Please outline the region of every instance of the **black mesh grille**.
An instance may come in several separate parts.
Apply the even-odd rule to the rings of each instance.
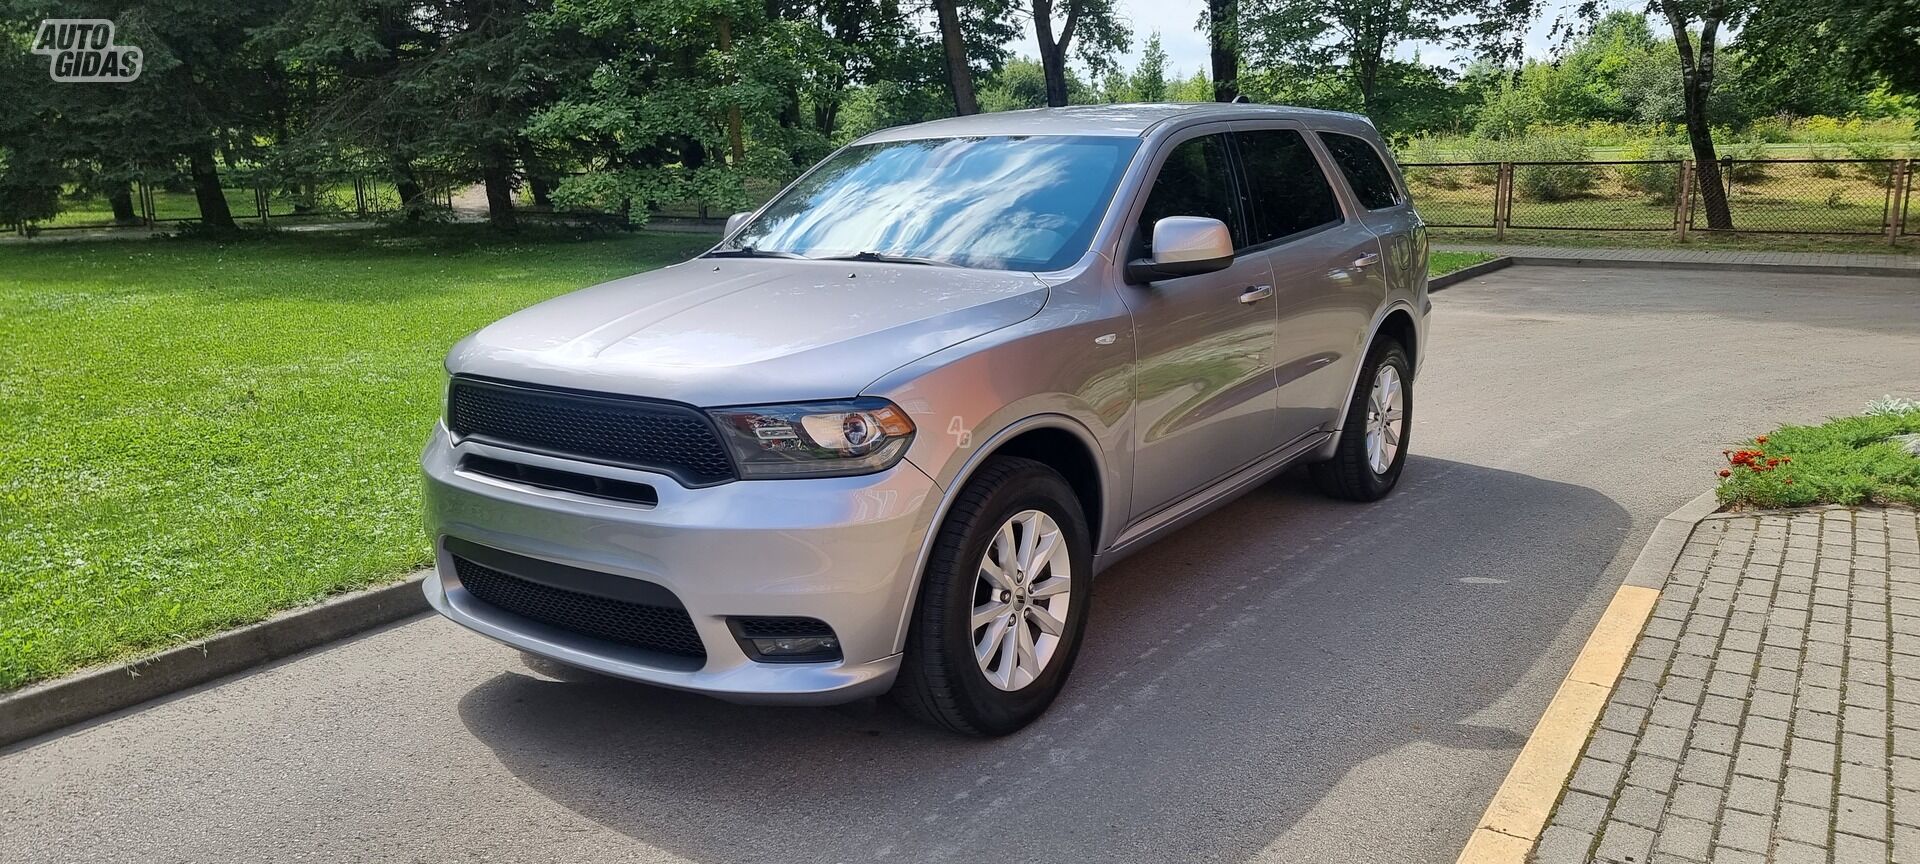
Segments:
[[[685,609],[628,602],[566,590],[519,578],[454,554],[452,558],[460,583],[474,598],[508,612],[556,627],[607,641],[675,655],[705,658],[705,649]]]
[[[773,638],[788,637],[833,636],[833,631],[828,625],[817,619],[801,617],[737,617],[732,620],[743,638]]]
[[[684,406],[623,397],[576,393],[458,378],[450,386],[447,417],[453,434],[498,445],[666,473],[689,485],[707,485],[734,479],[726,448],[704,415]]]

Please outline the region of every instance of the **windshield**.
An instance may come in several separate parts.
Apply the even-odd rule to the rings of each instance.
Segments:
[[[778,256],[898,258],[976,268],[1043,271],[1064,268],[1085,253],[1122,171],[1138,145],[1138,139],[1088,136],[997,136],[885,142],[851,147],[836,154],[778,198],[720,249]]]

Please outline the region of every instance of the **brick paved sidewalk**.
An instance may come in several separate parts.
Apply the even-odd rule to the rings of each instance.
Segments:
[[[1759,264],[1781,266],[1844,267],[1908,271],[1920,276],[1920,255],[1829,252],[1655,248],[1590,248],[1500,244],[1453,243],[1437,238],[1434,248],[1451,251],[1473,251],[1513,257],[1691,265],[1725,264]]]
[[[1920,861],[1920,539],[1913,510],[1833,508],[1796,512],[1713,516],[1699,524],[1679,559],[1533,856],[1537,862],[1828,862],[1852,864]]]

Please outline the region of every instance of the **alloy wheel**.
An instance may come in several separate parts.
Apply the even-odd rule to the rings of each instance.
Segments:
[[[1065,628],[1071,599],[1070,582],[1072,570],[1065,536],[1053,518],[1038,509],[1018,512],[1000,526],[983,555],[977,571],[970,630],[978,666],[990,684],[1003,691],[1018,691],[1035,681],[1056,657]]]
[[[1365,440],[1368,465],[1375,475],[1385,475],[1394,462],[1404,438],[1406,414],[1404,406],[1405,398],[1400,374],[1395,366],[1389,363],[1382,363],[1374,379],[1369,398],[1365,428]]]

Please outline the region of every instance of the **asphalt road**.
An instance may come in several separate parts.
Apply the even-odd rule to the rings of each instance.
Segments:
[[[1912,388],[1920,365],[1920,280],[1515,268],[1439,293],[1426,370],[1417,383],[1412,457],[1398,493],[1376,506],[1321,501],[1297,475],[1281,479],[1117,567],[1097,585],[1088,642],[1064,697],[1038,726],[1001,741],[961,740],[918,727],[881,703],[826,709],[746,708],[634,685],[530,669],[516,653],[436,619],[421,618],[0,754],[0,857],[8,861],[623,861],[758,862],[1451,861],[1655,521],[1711,484],[1723,445],[1776,424],[1857,411],[1868,398]]]

